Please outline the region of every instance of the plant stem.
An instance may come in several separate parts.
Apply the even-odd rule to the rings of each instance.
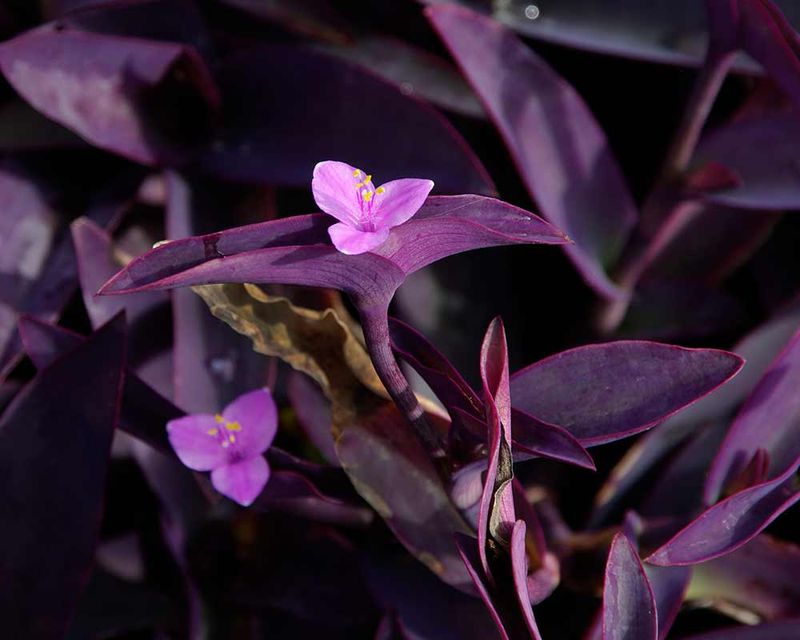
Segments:
[[[444,451],[440,438],[425,418],[424,412],[400,367],[391,349],[388,322],[388,301],[371,305],[357,304],[361,318],[361,322],[367,349],[377,373],[381,381],[398,408],[411,424],[418,438],[434,459],[443,458]]]

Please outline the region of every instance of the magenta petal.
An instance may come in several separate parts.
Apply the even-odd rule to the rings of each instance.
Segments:
[[[313,171],[312,186],[312,192],[315,201],[322,211],[351,226],[358,224],[361,219],[361,208],[358,197],[358,190],[355,185],[360,181],[356,174],[357,168],[342,162],[334,161],[324,161],[316,164]]]
[[[433,181],[425,179],[417,179],[411,178],[394,180],[380,186],[386,191],[377,196],[375,213],[376,219],[376,226],[389,228],[397,226],[410,219],[423,205],[434,185]]]
[[[217,468],[211,474],[211,481],[217,491],[234,501],[243,506],[248,506],[254,502],[266,484],[270,474],[269,466],[261,455]]]
[[[334,246],[342,253],[349,255],[354,255],[367,252],[379,246],[385,242],[391,229],[385,228],[372,232],[361,231],[344,223],[338,223],[331,226],[328,230],[329,234]]]
[[[215,437],[208,432],[219,428],[214,416],[209,414],[193,414],[167,422],[167,431],[170,442],[178,457],[184,465],[196,471],[208,471],[226,463],[226,452]]]
[[[234,422],[240,424],[241,430],[235,433],[237,453],[247,457],[260,455],[270,446],[276,434],[278,421],[277,409],[269,389],[262,388],[241,395],[227,406],[222,413],[223,418],[228,422]]]

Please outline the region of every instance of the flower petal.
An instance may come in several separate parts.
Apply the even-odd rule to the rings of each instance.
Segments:
[[[434,185],[433,181],[425,179],[412,179],[393,180],[380,186],[386,191],[376,196],[376,208],[373,213],[375,217],[375,223],[378,228],[397,226],[410,219],[423,205]]]
[[[354,255],[367,252],[383,244],[388,237],[390,231],[389,227],[380,229],[374,232],[361,231],[344,223],[338,223],[331,226],[328,230],[333,245],[342,253],[349,255]]]
[[[361,206],[359,202],[356,184],[360,182],[363,172],[352,166],[343,162],[333,161],[324,161],[316,164],[313,171],[312,184],[312,192],[315,201],[322,211],[351,226],[357,225],[361,220]],[[360,175],[355,175],[358,170]]]
[[[211,476],[212,483],[217,491],[234,501],[243,506],[248,506],[253,503],[263,489],[269,479],[270,473],[269,467],[264,457],[260,455],[231,464],[227,464],[212,471]]]
[[[262,454],[271,444],[276,434],[278,422],[277,409],[269,389],[265,387],[241,395],[232,402],[223,410],[222,415],[227,422],[239,424],[240,430],[235,433],[238,453],[246,457],[250,457]]]
[[[186,416],[167,422],[168,437],[173,448],[178,457],[185,466],[196,471],[208,471],[226,463],[226,453],[216,438],[209,434],[211,430],[219,428],[214,416],[209,414],[195,414]]]

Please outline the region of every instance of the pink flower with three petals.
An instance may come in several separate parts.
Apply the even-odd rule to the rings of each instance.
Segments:
[[[372,176],[357,168],[343,162],[333,161],[323,161],[316,165],[313,172],[312,187],[313,196],[320,209],[340,221],[329,228],[329,234],[334,246],[341,252],[347,254],[358,254],[367,252],[383,244],[387,239],[391,229],[407,221],[421,208],[434,185],[431,180],[410,178],[390,181],[376,188],[372,181]]]
[[[224,409],[221,414],[194,414],[170,421],[167,425],[168,437],[175,452],[183,464],[196,471],[211,471],[211,483],[219,492],[243,506],[249,506],[261,492],[269,479],[270,469],[262,454],[269,448],[276,434],[278,421],[277,410],[269,389],[263,388],[239,396]]]

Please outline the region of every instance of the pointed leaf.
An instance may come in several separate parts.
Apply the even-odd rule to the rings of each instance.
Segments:
[[[606,567],[603,601],[603,640],[656,640],[658,636],[655,598],[643,566],[636,550],[624,533],[617,533],[613,540]]]
[[[647,429],[709,393],[735,375],[742,368],[743,360],[733,353],[708,349],[691,349],[643,341],[619,341],[610,343],[580,347],[557,354],[514,373],[511,378],[512,399],[516,408],[546,422],[567,428],[585,447],[619,439]]]
[[[795,483],[796,463],[795,466],[776,478],[740,491],[706,510],[648,558],[646,562],[664,566],[697,564],[731,553],[752,539],[782,513],[800,500],[800,492]]]
[[[564,230],[576,243],[564,248],[589,285],[603,296],[615,298],[620,293],[605,271],[617,258],[636,220],[637,214],[634,202],[604,134],[584,102],[573,88],[508,30],[480,15],[455,6],[437,6],[426,10],[428,17],[480,98],[505,141],[527,188],[546,218]]]
[[[768,369],[738,414],[720,448],[707,476],[704,496],[707,504],[713,503],[724,490],[745,468],[760,448],[769,454],[768,478],[775,478],[797,463],[800,453],[800,400],[796,392],[800,381],[800,333],[797,333]]]
[[[0,419],[0,476],[4,494],[0,503],[0,515],[4,524],[1,533],[0,573],[9,578],[0,583],[0,605],[5,633],[13,637],[40,640],[62,638],[73,609],[87,581],[98,534],[103,505],[106,472],[112,436],[117,418],[124,363],[123,325],[118,318],[41,372],[14,400]]]

